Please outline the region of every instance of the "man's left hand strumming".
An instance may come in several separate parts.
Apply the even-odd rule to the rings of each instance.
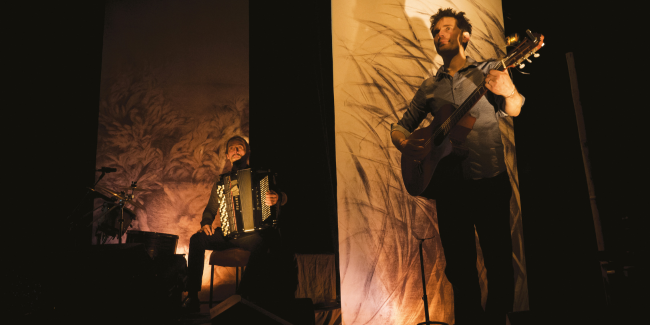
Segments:
[[[275,192],[271,190],[270,190],[266,193],[265,200],[265,204],[268,206],[273,206],[277,203],[278,199],[278,194]]]
[[[268,206],[272,206],[276,205],[279,199],[280,195],[275,192],[276,191],[270,190],[266,193],[265,200],[265,204]],[[282,205],[286,204],[287,200],[287,195],[283,192],[281,192],[282,201],[281,204]]]

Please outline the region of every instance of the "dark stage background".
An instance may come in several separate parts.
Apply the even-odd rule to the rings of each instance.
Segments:
[[[566,2],[525,3],[508,0],[503,3],[506,33],[528,29],[545,34],[546,44],[539,58],[524,70],[532,75],[514,74],[516,83],[527,102],[515,125],[531,312],[554,316],[558,320],[597,320],[604,303],[598,266],[595,260],[596,244],[564,53],[572,51],[575,55],[594,178],[607,249],[625,244],[638,250],[641,233],[641,174],[646,137],[640,136],[644,115],[639,101],[641,84],[635,78],[638,59],[631,53],[638,44],[631,20],[607,19],[611,7],[566,7]],[[91,230],[78,229],[69,233],[64,220],[84,194],[94,177],[103,23],[103,3],[79,2],[65,5],[51,4],[15,9],[8,66],[10,86],[5,104],[6,140],[9,144],[5,201],[12,207],[4,218],[11,277],[6,279],[14,316],[47,317],[53,313],[58,293],[53,291],[60,272],[73,272],[57,262],[70,246],[90,245]],[[291,239],[298,252],[336,252],[336,185],[334,161],[331,37],[329,3],[320,1],[286,1],[279,4],[255,2],[250,5],[250,137],[255,140],[254,153],[282,175],[292,204],[285,211],[291,215]],[[620,219],[627,218],[627,233]]]

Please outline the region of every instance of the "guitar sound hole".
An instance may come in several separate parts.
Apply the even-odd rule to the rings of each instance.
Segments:
[[[441,144],[445,137],[443,133],[441,131],[441,133],[437,135],[434,139],[434,144],[435,146],[439,146]]]

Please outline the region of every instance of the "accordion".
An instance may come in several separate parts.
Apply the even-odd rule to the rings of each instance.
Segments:
[[[275,188],[276,182],[276,175],[269,170],[265,171],[254,171],[249,168],[247,169],[242,169],[221,175],[217,187],[220,205],[219,209],[222,231],[224,236],[231,238],[236,238],[246,234],[254,232],[275,224],[277,213],[276,207],[270,207],[265,204],[266,195],[270,190]]]

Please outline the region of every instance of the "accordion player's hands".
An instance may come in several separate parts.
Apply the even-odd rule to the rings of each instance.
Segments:
[[[265,204],[268,206],[274,206],[278,201],[278,194],[272,190],[270,190],[266,193],[265,200]]]
[[[200,232],[202,231],[206,233],[207,235],[212,236],[214,232],[211,225],[207,224],[203,226],[202,227],[199,231]]]

